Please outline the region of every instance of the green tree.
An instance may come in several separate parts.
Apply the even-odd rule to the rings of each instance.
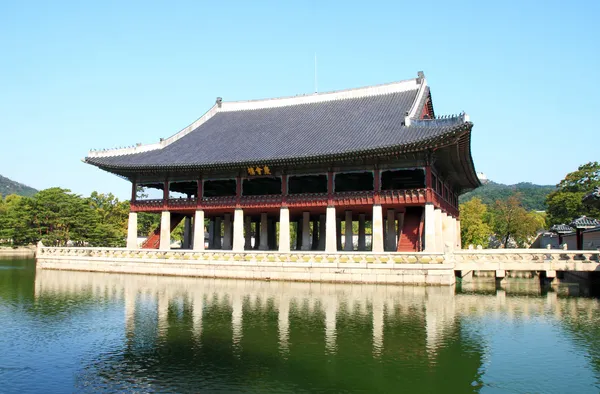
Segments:
[[[485,248],[487,248],[489,244],[489,239],[493,232],[489,224],[490,216],[486,205],[478,198],[474,198],[464,203],[460,204],[461,234],[461,240],[463,245],[481,245]]]
[[[540,229],[544,227],[545,222],[540,215],[533,212],[528,212],[522,207],[519,193],[504,200],[497,200],[492,210],[492,227],[502,246],[505,248],[509,246],[509,241],[514,240],[518,247],[524,247],[536,233]]]
[[[546,202],[547,206],[548,220],[550,225],[555,224],[568,223],[573,219],[584,215],[597,218],[600,218],[600,209],[583,204],[582,200],[585,195],[593,191],[595,187],[600,186],[600,164],[597,162],[589,162],[589,163],[579,166],[578,170],[570,173],[557,185],[557,190],[548,195]]]

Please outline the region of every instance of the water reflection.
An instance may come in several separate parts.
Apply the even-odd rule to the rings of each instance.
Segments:
[[[193,392],[202,391],[301,392],[327,391],[336,392],[477,392],[495,388],[516,391],[564,392],[574,388],[583,391],[598,387],[600,344],[598,300],[560,296],[554,292],[545,293],[531,281],[499,290],[476,284],[455,294],[455,288],[357,285],[225,280],[38,270],[35,274],[19,281],[14,294],[0,292],[0,299],[32,299],[26,309],[33,320],[41,323],[28,334],[36,338],[32,351],[39,357],[47,352],[65,369],[65,377],[56,378],[59,391],[143,391]],[[534,377],[526,383],[513,379],[521,371],[510,367],[520,362],[531,364],[522,373],[534,376],[548,376],[544,382],[536,382]],[[558,351],[562,362],[536,357],[531,354]],[[560,375],[578,370],[579,381],[574,384],[566,384]],[[54,355],[57,344],[72,346],[68,354]],[[4,360],[0,355],[0,376],[15,380],[15,376],[2,370]],[[529,327],[535,328],[526,336],[522,331]],[[588,378],[581,378],[581,370],[590,374]],[[55,344],[45,349],[44,341]]]

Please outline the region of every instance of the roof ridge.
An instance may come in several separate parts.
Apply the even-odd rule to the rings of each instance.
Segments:
[[[418,90],[425,81],[423,77],[418,77],[394,82],[332,91],[319,93],[305,94],[290,96],[249,100],[227,101],[222,102],[221,112],[228,112],[283,107],[297,105],[318,103],[330,101],[377,96],[414,90]]]

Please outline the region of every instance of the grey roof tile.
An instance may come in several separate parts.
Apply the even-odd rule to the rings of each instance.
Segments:
[[[140,153],[117,156],[87,157],[85,162],[105,168],[150,168],[155,167],[204,166],[231,163],[243,163],[325,156],[413,144],[435,139],[466,123],[460,118],[442,123],[422,121],[410,127],[403,126],[404,118],[417,96],[418,89],[372,96],[249,110],[219,112],[192,132],[161,149]]]

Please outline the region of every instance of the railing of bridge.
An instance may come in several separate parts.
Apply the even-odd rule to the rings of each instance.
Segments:
[[[563,262],[572,263],[576,262],[587,263],[600,263],[600,251],[596,250],[567,250],[545,249],[469,249],[467,250],[457,250],[453,252],[454,261],[457,263],[469,262],[498,263],[524,263]]]

